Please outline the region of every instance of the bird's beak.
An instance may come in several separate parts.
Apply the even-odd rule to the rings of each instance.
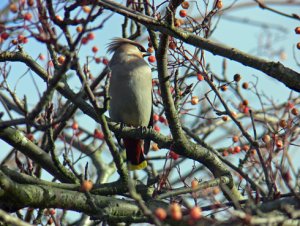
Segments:
[[[148,52],[143,52],[142,55],[143,57],[150,56],[152,54]]]

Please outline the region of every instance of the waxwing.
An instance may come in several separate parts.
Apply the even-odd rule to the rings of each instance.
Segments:
[[[152,126],[152,82],[151,69],[143,57],[149,55],[143,46],[138,43],[128,39],[120,38],[115,38],[108,46],[108,52],[113,54],[108,66],[111,72],[110,83],[109,87],[110,103],[109,112],[111,119],[117,122],[123,123],[128,126],[139,127],[147,127]],[[150,145],[150,140],[146,140],[127,138],[123,138],[124,146],[126,150],[127,159],[129,170],[136,170],[143,169],[148,165],[143,155],[148,153]]]

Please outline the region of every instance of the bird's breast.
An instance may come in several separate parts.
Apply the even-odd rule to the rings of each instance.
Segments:
[[[113,120],[124,123],[128,125],[135,126],[148,126],[150,119],[151,115],[152,103],[152,83],[151,70],[149,66],[144,62],[139,62],[123,64],[118,64],[111,66],[111,71],[112,73],[110,83],[110,88],[109,92],[111,97],[110,104],[110,116]]]

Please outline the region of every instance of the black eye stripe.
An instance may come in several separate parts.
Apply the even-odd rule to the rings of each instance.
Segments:
[[[142,46],[137,46],[138,49],[142,52],[146,52],[146,49]]]

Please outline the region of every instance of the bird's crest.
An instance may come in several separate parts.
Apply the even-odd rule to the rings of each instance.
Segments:
[[[146,52],[146,49],[140,44],[136,42],[129,39],[123,38],[115,38],[107,45],[107,49],[108,53],[112,53],[116,51],[121,45],[126,44],[131,44],[137,46],[141,52]]]

